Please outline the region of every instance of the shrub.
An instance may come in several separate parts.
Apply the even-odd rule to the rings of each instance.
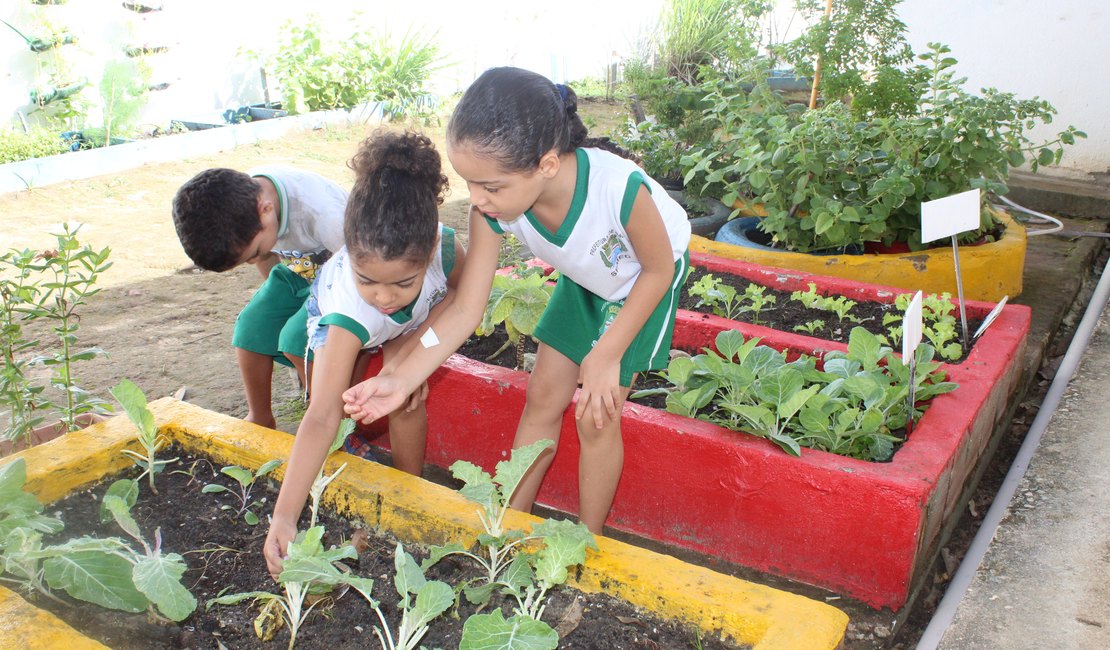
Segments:
[[[57,154],[67,151],[67,147],[57,134],[41,128],[34,128],[27,132],[12,130],[0,131],[0,164]]]

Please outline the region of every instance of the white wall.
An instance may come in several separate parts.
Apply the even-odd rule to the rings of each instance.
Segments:
[[[958,62],[957,73],[968,78],[967,88],[973,92],[985,87],[994,87],[1026,99],[1037,95],[1053,104],[1059,112],[1054,123],[1033,132],[1040,137],[1050,137],[1070,124],[1087,133],[1087,138],[1066,149],[1060,168],[1042,168],[1042,174],[1095,181],[1110,186],[1110,75],[1105,68],[1110,59],[1110,9],[1105,2],[1081,0],[904,0],[898,12],[907,26],[914,51],[923,52],[930,41],[947,43]]]
[[[58,52],[93,83],[81,93],[93,104],[100,103],[96,86],[106,59],[121,56],[123,46],[143,41],[170,45],[170,52],[146,57],[154,72],[152,82],[169,81],[168,90],[150,93],[145,115],[148,122],[166,124],[172,118],[215,112],[263,100],[257,63],[237,54],[242,49],[263,49],[283,22],[315,10],[321,14],[331,38],[342,38],[350,33],[352,11],[359,9],[367,21],[398,36],[411,29],[434,36],[444,57],[444,67],[434,83],[438,92],[451,93],[461,89],[485,68],[496,65],[519,65],[563,81],[588,77],[602,78],[616,51],[626,55],[646,21],[653,21],[663,0],[566,0],[555,5],[507,0],[476,0],[464,3],[333,0],[315,4],[297,0],[273,0],[262,4],[237,0],[163,0],[164,11],[140,15],[122,8],[119,0],[73,0],[64,5],[39,7],[26,0],[0,0],[0,17],[30,36],[41,34],[46,21],[68,28],[80,37],[80,44],[61,47]],[[34,114],[26,96],[38,63],[53,53],[33,54],[15,33],[0,24],[0,58],[7,71],[0,79],[0,125],[14,120],[17,109]]]

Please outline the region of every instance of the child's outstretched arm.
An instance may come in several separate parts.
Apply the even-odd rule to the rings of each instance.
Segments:
[[[273,513],[269,530],[263,549],[269,571],[274,578],[280,573],[288,544],[295,537],[299,518],[308,496],[310,488],[322,466],[343,416],[342,392],[347,388],[361,343],[353,333],[335,326],[329,328],[325,345],[317,351],[312,372],[313,397],[299,426]]]
[[[491,229],[480,212],[471,207],[469,231],[469,249],[458,282],[458,291],[451,291],[441,304],[439,313],[429,317],[423,335],[418,338],[409,354],[388,373],[384,371],[377,376],[360,383],[346,391],[343,396],[346,413],[360,422],[370,422],[395,410],[474,332],[485,310],[499,258],[500,236]]]
[[[619,379],[621,359],[629,346],[666,293],[674,277],[674,261],[671,243],[662,218],[646,187],[640,187],[626,227],[631,246],[640,262],[642,269],[616,318],[591,351],[582,361],[579,374],[580,391],[575,411],[577,420],[591,414],[596,428],[601,429],[607,420],[617,419],[621,393]]]

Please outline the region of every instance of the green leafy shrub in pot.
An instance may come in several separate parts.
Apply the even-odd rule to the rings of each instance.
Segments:
[[[920,249],[920,203],[975,188],[1000,195],[1005,193],[1010,167],[1029,162],[1031,170],[1061,161],[1063,147],[1086,135],[1070,125],[1051,140],[1035,143],[1026,134],[1039,123],[1050,123],[1056,111],[1049,102],[1037,98],[1024,100],[988,87],[978,96],[967,92],[953,70],[957,62],[947,47],[934,42],[907,80],[921,79],[915,87],[919,110],[914,116],[889,115],[858,119],[850,106],[838,101],[812,111],[786,105],[759,87],[749,92],[719,84],[704,87],[712,106],[706,117],[717,126],[710,142],[683,157],[687,183],[698,178],[704,187],[722,185],[725,204],[744,198],[763,203],[768,216],[759,225],[780,247],[801,252],[820,251],[868,241],[908,243],[911,249]],[[984,210],[980,229],[962,236],[966,242],[992,237],[999,225],[990,210]]]
[[[27,132],[12,130],[0,131],[0,164],[65,153],[68,149],[57,133],[42,128],[33,128]]]

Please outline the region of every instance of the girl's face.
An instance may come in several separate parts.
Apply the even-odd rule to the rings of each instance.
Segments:
[[[360,297],[367,303],[386,315],[391,314],[408,306],[419,295],[427,269],[428,263],[417,263],[408,258],[402,258],[386,261],[371,253],[351,257],[351,269],[354,276]]]
[[[504,172],[496,161],[489,157],[476,154],[472,148],[464,144],[447,145],[447,156],[455,170],[466,182],[469,190],[471,203],[487,216],[508,222],[513,221],[534,205],[545,187],[546,177],[538,172]]]

